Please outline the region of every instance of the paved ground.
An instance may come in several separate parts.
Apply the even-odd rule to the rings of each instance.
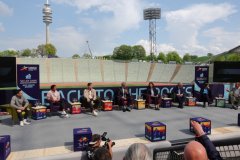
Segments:
[[[124,113],[120,111],[100,112],[99,117],[93,117],[92,115],[86,114],[73,115],[68,119],[62,119],[58,117],[52,117],[42,120],[37,121],[33,120],[30,126],[21,127],[17,125],[13,126],[9,125],[10,123],[9,119],[3,120],[3,124],[0,124],[0,135],[9,134],[11,135],[12,145],[12,150],[17,151],[35,149],[53,147],[71,145],[73,140],[73,128],[87,127],[91,127],[93,132],[96,133],[108,132],[108,137],[115,140],[120,139],[143,137],[144,135],[144,123],[148,121],[161,121],[167,125],[167,140],[174,140],[193,137],[193,135],[188,131],[189,127],[189,118],[198,116],[202,116],[212,120],[212,128],[216,128],[236,125],[237,121],[237,116],[240,111],[233,110],[228,108],[222,108],[210,107],[205,109],[200,107],[186,107],[183,109],[174,108],[163,108],[159,111],[149,109],[141,110],[134,110],[131,112]]]

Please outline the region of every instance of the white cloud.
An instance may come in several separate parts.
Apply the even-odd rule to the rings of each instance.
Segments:
[[[83,34],[76,28],[71,26],[64,26],[66,27],[62,27],[55,29],[57,30],[52,30],[50,38],[50,43],[54,44],[58,50],[58,55],[62,56],[63,57],[71,57],[73,54],[78,53],[83,53],[80,51],[84,49],[84,47],[82,46],[86,45],[85,38]],[[27,48],[36,48],[40,44],[44,44],[45,40],[44,33],[40,33],[40,34],[30,38],[14,38],[0,39],[0,47],[3,46],[5,47],[0,49],[4,50],[5,49],[10,49],[21,50]]]
[[[157,53],[158,51],[157,55],[160,51],[161,52],[167,53],[171,51],[176,51],[176,49],[170,44],[157,44]],[[150,51],[150,44],[148,40],[147,40],[141,39],[143,40],[139,40],[136,44],[138,45],[142,45],[145,49],[147,54],[149,55]]]
[[[8,38],[0,39],[0,44],[0,50],[12,49],[13,50],[19,50],[29,48],[36,48],[37,46],[38,45],[43,43],[43,39],[42,36],[39,35],[34,37],[28,38],[19,38],[13,37],[15,38],[10,37]],[[1,48],[1,47],[5,47],[3,48]]]
[[[71,57],[74,54],[78,53],[82,53],[81,51],[84,47],[82,46],[86,45],[86,39],[84,35],[76,28],[72,26],[67,26],[59,28],[58,28],[52,32],[51,37],[51,43],[55,45],[56,47],[60,52],[57,53],[61,56],[67,57]]]
[[[72,6],[76,8],[76,13],[82,15],[81,22],[89,26],[88,27],[87,39],[91,42],[93,48],[93,52],[96,51],[100,54],[105,52],[105,54],[111,52],[116,45],[115,42],[120,37],[122,33],[129,30],[138,28],[140,23],[142,19],[142,11],[141,0],[120,0],[122,1],[116,0],[88,0],[87,2],[84,0],[52,0],[52,2],[60,4],[66,4]],[[97,13],[98,17],[94,19],[88,15],[84,15],[84,13]]]
[[[2,23],[0,21],[0,32],[4,32],[5,30],[5,29]]]
[[[220,27],[216,27],[207,30],[203,32],[203,35],[210,38],[211,39],[208,47],[210,51],[210,52],[214,53],[218,53],[226,51],[239,45],[240,43],[240,38],[239,40],[240,35],[240,31],[232,32],[227,31]]]
[[[9,16],[13,14],[13,9],[11,8],[6,4],[1,1],[0,2],[0,16]]]
[[[199,54],[208,52],[209,49],[203,46],[203,44],[200,44],[198,40],[199,33],[202,28],[203,27],[218,20],[225,20],[231,15],[236,12],[235,7],[232,5],[227,3],[224,3],[220,4],[200,4],[174,11],[166,12],[165,16],[167,23],[167,30],[169,33],[171,42],[173,42],[178,50],[183,53],[189,52],[192,53],[199,53]]]
[[[13,9],[11,8],[6,4],[1,1],[0,2],[0,16],[8,16],[12,15],[13,11]],[[4,32],[5,30],[5,29],[2,23],[0,21],[0,32]]]

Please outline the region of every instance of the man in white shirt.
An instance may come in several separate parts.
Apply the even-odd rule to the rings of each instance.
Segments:
[[[50,90],[47,94],[47,100],[50,104],[50,108],[54,105],[59,105],[62,109],[62,115],[64,118],[68,118],[70,116],[66,113],[65,109],[66,111],[66,105],[64,100],[60,98],[60,93],[57,91],[56,86],[57,85],[51,85],[51,89]]]
[[[98,115],[97,110],[98,106],[100,105],[100,101],[97,97],[96,95],[96,91],[97,90],[93,89],[92,83],[88,83],[87,85],[87,89],[84,90],[83,101],[83,103],[85,106],[90,108],[92,113],[93,113],[94,116],[97,116]]]

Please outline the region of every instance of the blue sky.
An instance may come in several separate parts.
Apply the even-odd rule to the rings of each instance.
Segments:
[[[86,43],[88,40],[94,55],[112,54],[113,48],[122,44],[134,45],[139,44],[144,46],[149,53],[148,30],[148,22],[143,20],[143,9],[150,7],[160,7],[162,11],[162,15],[161,19],[157,21],[157,48],[158,52],[178,51],[181,55],[188,53],[200,55],[204,55],[210,52],[216,54],[230,49],[240,44],[240,11],[240,0],[156,0],[62,0],[49,0],[53,11],[53,22],[50,27],[50,40],[56,47],[58,51],[58,55],[62,57],[70,57],[76,53],[81,55],[88,51]],[[45,26],[42,21],[42,8],[46,0],[0,0],[0,50],[12,49],[19,50],[26,48],[35,48],[40,44],[45,43]]]

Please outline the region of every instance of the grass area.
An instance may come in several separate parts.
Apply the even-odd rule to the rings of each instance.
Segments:
[[[193,60],[193,62],[197,63],[200,62],[206,62],[210,60],[211,59],[207,56],[201,56],[203,57],[199,57]]]

